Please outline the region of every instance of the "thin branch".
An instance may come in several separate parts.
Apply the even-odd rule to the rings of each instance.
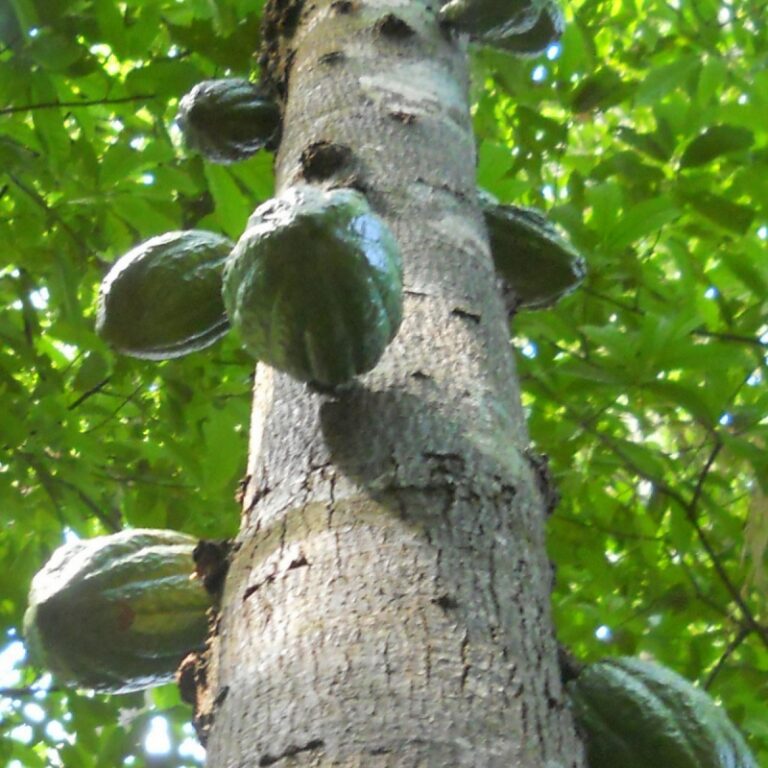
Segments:
[[[702,495],[704,484],[715,461],[723,446],[719,437],[715,434],[715,445],[711,451],[698,477],[694,491],[688,506],[688,507],[694,513]]]
[[[763,341],[759,338],[728,332],[711,331],[705,328],[696,328],[689,331],[690,335],[730,342],[733,342],[755,346],[762,349],[768,348],[768,341]],[[580,291],[614,306],[628,313],[643,316],[646,314],[643,310],[586,286],[581,286]]]
[[[40,207],[58,223],[70,237],[75,244],[89,254],[98,257],[96,253],[81,240],[77,233],[61,216],[53,207],[51,207],[43,197],[33,189],[29,187],[16,176],[6,170],[8,177],[12,180],[14,184],[26,194]]]
[[[64,519],[61,510],[57,486],[67,488],[75,493],[81,501],[103,525],[108,531],[117,532],[121,528],[119,518],[116,520],[106,515],[96,503],[76,485],[61,477],[53,475],[38,462],[35,457],[25,452],[18,453],[34,471],[41,485],[54,505],[59,521],[64,525]]]
[[[107,383],[111,380],[111,376],[108,376],[86,391],[66,408],[71,411],[75,409],[92,396],[100,392]]]
[[[685,572],[690,582],[699,601],[710,608],[714,611],[735,624],[739,624],[737,621],[726,608],[722,606],[710,597],[701,589],[691,568],[688,566],[679,550],[675,550],[679,563],[680,568]],[[669,559],[672,560],[671,554]]]
[[[656,488],[678,504],[691,524],[714,569],[729,595],[738,608],[746,625],[759,636],[764,645],[768,648],[768,628],[758,622],[725,569],[718,555],[698,521],[695,507],[699,502],[706,477],[720,449],[719,445],[712,451],[698,480],[691,499],[687,501],[682,494],[663,480],[647,472],[637,465],[614,439],[604,434],[579,418],[579,416],[566,406],[566,414],[584,430],[594,436],[601,442],[606,445],[638,476],[655,484]],[[550,392],[551,397],[556,400],[554,393]]]
[[[706,679],[703,686],[705,690],[710,688],[727,660],[732,654],[743,642],[747,638],[751,631],[746,627],[741,627],[737,633],[728,645]]]
[[[663,481],[646,472],[640,467],[612,440],[595,430],[590,432],[610,446],[626,465],[632,468],[637,475],[656,484],[658,490],[677,502],[692,525],[702,546],[709,557],[711,563],[734,603],[738,606],[745,622],[750,627],[760,636],[764,644],[768,649],[768,628],[762,626],[757,622],[736,586],[730,578],[707,536],[698,522],[695,508],[676,490]]]
[[[75,493],[84,505],[88,507],[92,513],[102,524],[106,529],[113,533],[120,531],[122,527],[120,523],[120,516],[119,512],[115,515],[111,516],[101,510],[101,509],[95,501],[77,486],[69,481],[59,478],[54,478],[55,480]]]
[[[586,285],[582,285],[579,290],[584,293],[593,296],[617,307],[631,314],[635,314],[643,316],[645,315],[644,311],[636,307],[609,296],[593,289]]]
[[[190,483],[181,483],[158,480],[151,477],[144,477],[136,475],[119,475],[105,471],[94,473],[95,477],[102,478],[109,481],[127,485],[146,485],[164,488],[186,490],[194,489],[196,486]]]
[[[10,114],[27,111],[63,108],[74,108],[95,106],[102,105],[127,103],[145,100],[152,100],[158,97],[154,94],[139,94],[139,95],[116,98],[111,99],[109,98],[94,100],[70,101],[58,101],[44,102],[18,106],[7,107],[0,109],[0,115]]]
[[[680,493],[670,486],[645,472],[638,466],[623,452],[619,446],[613,446],[613,449],[634,472],[641,477],[655,483],[657,488],[680,506],[692,526],[714,569],[733,601],[738,607],[746,624],[759,635],[764,645],[768,648],[768,628],[759,624],[725,569],[718,555],[698,521],[695,509]]]
[[[56,517],[63,526],[65,522],[54,485],[53,478],[47,470],[39,464],[34,457],[24,452],[19,452],[19,456],[24,460],[34,473],[43,489],[54,507]]]
[[[695,509],[689,506],[677,496],[678,501],[692,526],[701,544],[708,556],[716,572],[735,604],[739,607],[745,624],[760,637],[764,645],[768,648],[768,628],[758,623],[735,585],[730,578],[717,553],[696,518]]]
[[[38,695],[42,693],[59,693],[68,689],[58,686],[54,686],[42,688],[31,685],[24,687],[8,687],[0,688],[0,697],[14,698],[18,698]]]
[[[707,337],[725,341],[729,341],[751,345],[764,349],[768,346],[768,342],[761,341],[760,338],[745,336],[737,334],[725,332],[716,332],[701,328],[691,330],[692,335]]]
[[[139,393],[143,386],[143,384],[139,384],[130,395],[123,399],[123,400],[117,408],[113,410],[111,414],[101,421],[83,432],[83,434],[88,434],[101,428],[107,424]]]
[[[591,523],[561,513],[557,517],[561,520],[572,525],[588,529],[592,531],[598,531],[607,535],[627,540],[632,540],[656,542],[661,541],[663,537],[648,535],[631,533]]]

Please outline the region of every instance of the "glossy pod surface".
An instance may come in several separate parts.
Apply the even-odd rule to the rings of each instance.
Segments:
[[[634,658],[615,658],[588,665],[568,687],[577,722],[586,737],[589,768],[648,768],[654,766],[669,768],[757,768],[757,764],[742,737],[721,708],[704,692],[673,671],[660,665]]]
[[[558,0],[544,0],[538,18],[531,28],[519,34],[505,36],[496,43],[496,47],[521,57],[541,55],[561,38],[565,30],[565,16]]]
[[[450,23],[478,40],[497,39],[524,33],[531,29],[537,21],[543,0],[451,0],[440,9],[440,20]]]
[[[259,86],[244,79],[231,78],[202,81],[181,99],[177,119],[188,148],[195,150],[214,163],[227,164],[244,160],[271,144],[279,131],[280,115],[276,103],[264,94]]]
[[[246,230],[227,261],[224,278],[224,295],[227,311],[245,346],[254,356],[300,380],[327,386],[337,385],[373,368],[397,331],[402,317],[402,265],[399,247],[387,226],[370,208],[362,194],[350,189],[326,191],[307,186],[297,186],[259,207],[251,217]]]
[[[190,578],[195,570],[192,554],[198,540],[175,531],[136,529],[69,543],[59,547],[33,580],[24,621],[24,633],[33,661],[51,670],[60,682],[113,693],[129,692],[168,682],[181,659],[190,651],[202,647],[207,633],[207,612],[212,600],[199,580]]]
[[[564,30],[564,16],[558,0],[451,0],[440,9],[441,20],[468,34],[478,43],[513,53],[520,56],[535,55],[543,52],[560,38]]]
[[[97,312],[96,330],[110,345],[123,354],[140,358],[159,360],[182,356],[211,345],[225,334],[229,327],[221,295],[221,285],[224,262],[233,246],[233,242],[220,235],[200,229],[167,233],[147,240],[119,259],[101,283]]]
[[[552,223],[547,221],[543,213],[536,209],[512,205],[501,205],[482,192],[480,200],[488,229],[491,249],[497,273],[514,291],[519,306],[526,309],[545,308],[551,306],[578,286],[586,274],[584,260]]]

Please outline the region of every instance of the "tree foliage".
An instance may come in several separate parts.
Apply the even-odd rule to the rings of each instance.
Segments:
[[[479,184],[503,200],[544,208],[588,258],[589,275],[582,289],[552,310],[519,314],[511,325],[534,447],[548,455],[562,498],[550,524],[549,552],[558,570],[554,607],[560,640],[583,659],[646,653],[708,687],[745,731],[762,764],[768,765],[768,639],[766,551],[768,544],[768,370],[768,33],[758,0],[640,3],[635,0],[573,0],[562,44],[537,59],[520,60],[486,49],[472,50]],[[96,289],[109,264],[141,240],[168,230],[198,227],[237,237],[254,206],[272,195],[271,157],[263,153],[242,164],[218,168],[183,150],[173,120],[179,97],[202,78],[254,73],[260,18],[250,0],[146,0],[130,4],[105,0],[12,0],[0,10],[0,114],[0,237],[6,252],[0,271],[0,392],[2,396],[0,475],[0,627],[2,631],[0,758],[10,766],[193,765],[196,758],[177,754],[189,714],[172,688],[110,699],[57,690],[39,670],[21,666],[18,634],[31,576],[65,536],[88,536],[128,526],[170,527],[210,537],[232,535],[239,525],[234,493],[245,464],[251,365],[231,337],[209,351],[160,365],[116,356],[93,333]],[[161,709],[170,725],[171,754],[147,754],[143,741]]]

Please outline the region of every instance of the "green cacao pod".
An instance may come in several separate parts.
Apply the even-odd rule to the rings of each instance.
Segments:
[[[588,665],[568,686],[577,722],[585,735],[589,768],[648,768],[656,765],[668,768],[757,768],[757,763],[740,734],[722,709],[704,692],[673,671],[660,665],[635,658],[615,658]]]
[[[350,189],[324,190],[300,184],[256,209],[226,264],[224,276],[224,296],[227,312],[243,343],[254,356],[300,380],[332,387],[373,368],[397,331],[402,317],[402,262],[399,247],[387,226],[370,208],[362,194]]]
[[[488,229],[491,249],[497,273],[512,289],[516,306],[528,309],[539,309],[551,306],[578,286],[586,274],[584,260],[553,224],[549,222],[541,211],[532,208],[500,204],[484,192],[480,192],[479,198]]]
[[[232,242],[220,235],[202,230],[191,230],[168,233],[152,238],[133,249],[115,263],[101,284],[97,310],[96,331],[120,353],[140,358],[159,360],[182,356],[211,345],[225,334],[229,327],[221,295],[222,274],[225,260],[233,246]]]
[[[557,0],[451,0],[438,12],[441,20],[470,35],[476,42],[520,55],[535,55],[545,51],[547,47],[558,40],[562,34],[564,26],[564,15]]]
[[[544,52],[561,38],[565,28],[565,18],[562,8],[557,0],[545,0],[535,24],[529,29],[519,34],[511,34],[499,41],[496,47],[519,56],[536,56]]]
[[[32,581],[24,624],[24,633],[32,660],[52,671],[61,682],[112,693],[125,693],[168,682],[180,661],[188,652],[203,647],[207,631],[207,611],[212,599],[199,580],[190,578],[195,570],[192,554],[198,540],[175,531],[136,529],[96,538],[71,542],[58,548]]]
[[[451,24],[461,31],[468,33],[474,38],[483,42],[501,41],[510,36],[525,33],[533,27],[538,19],[543,0],[451,0],[438,11],[441,21]]]
[[[228,164],[246,159],[261,149],[270,147],[276,139],[280,123],[280,114],[276,103],[265,95],[261,88],[246,79],[212,79],[199,83],[180,100],[177,121],[184,135],[186,145],[215,163]]]

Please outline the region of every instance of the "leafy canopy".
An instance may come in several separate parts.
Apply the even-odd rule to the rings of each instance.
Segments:
[[[759,0],[640,3],[634,0],[574,0],[562,44],[535,59],[521,61],[486,49],[472,51],[479,184],[503,200],[542,207],[588,257],[589,276],[583,288],[550,311],[522,314],[512,324],[532,438],[549,459],[563,499],[550,523],[549,551],[558,568],[554,608],[560,639],[581,657],[646,653],[707,686],[748,734],[759,758],[768,766],[768,638],[766,552],[768,540],[767,362],[768,332],[768,37]],[[12,0],[0,12],[0,111],[0,238],[6,252],[0,271],[0,392],[2,396],[0,475],[0,609],[1,761],[11,767],[157,765],[147,748],[171,746],[163,765],[196,764],[185,708],[173,688],[111,699],[56,690],[40,671],[20,666],[19,628],[31,576],[66,535],[89,536],[129,525],[177,528],[202,536],[230,536],[239,526],[233,492],[245,466],[251,365],[231,338],[207,352],[159,365],[115,356],[93,333],[96,288],[109,263],[143,239],[173,229],[199,227],[238,237],[252,208],[272,195],[271,159],[262,154],[240,165],[217,168],[182,150],[173,120],[179,97],[202,78],[252,72],[260,18],[252,0],[144,0],[135,4],[103,0]]]

